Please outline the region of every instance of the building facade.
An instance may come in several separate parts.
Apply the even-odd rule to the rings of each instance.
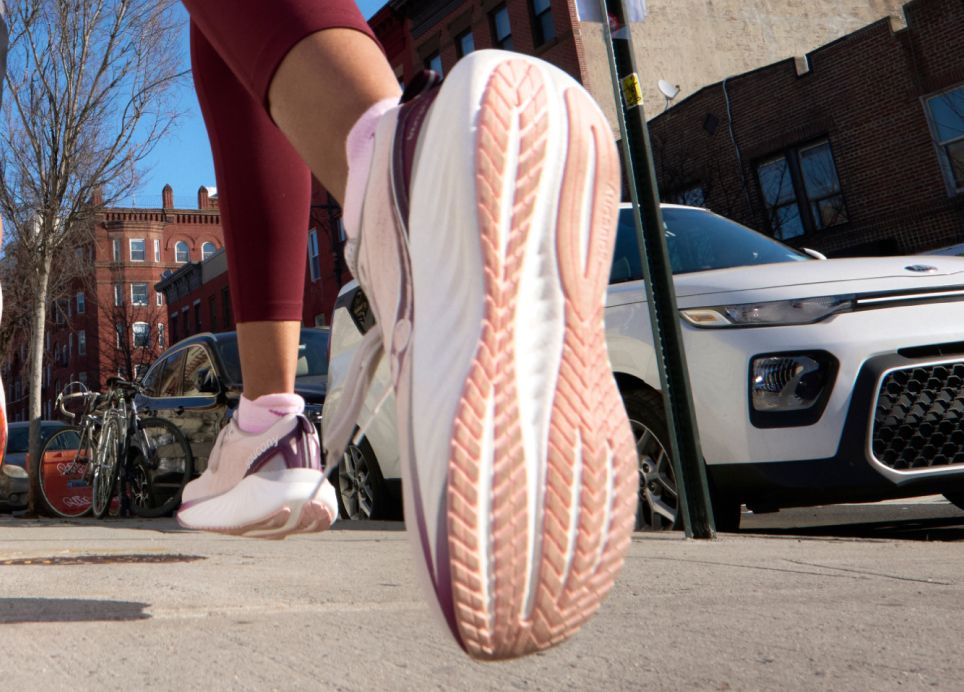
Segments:
[[[649,122],[662,198],[703,205],[797,246],[810,247],[830,255],[909,254],[964,242],[964,5],[958,0],[915,0],[907,4],[903,20],[880,20],[796,59],[791,58],[708,85]]]
[[[165,185],[160,208],[105,208],[96,215],[90,245],[75,249],[88,271],[74,281],[68,295],[56,300],[48,309],[42,384],[42,416],[52,418],[54,400],[68,382],[79,381],[94,389],[103,389],[111,375],[134,376],[171,342],[164,295],[154,288],[163,274],[222,251],[223,239],[217,201],[204,186],[198,192],[198,209],[173,209],[173,189]],[[5,385],[8,393],[7,406],[9,421],[28,419],[27,346],[16,342],[10,350],[5,365]]]

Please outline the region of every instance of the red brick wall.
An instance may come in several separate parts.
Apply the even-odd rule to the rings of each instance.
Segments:
[[[829,253],[892,251],[910,253],[964,241],[964,195],[949,195],[926,119],[923,98],[964,82],[964,7],[958,0],[917,0],[906,7],[907,28],[895,32],[888,20],[880,21],[809,54],[810,71],[798,76],[793,60],[783,61],[707,87],[649,122],[663,197],[693,183],[707,184],[707,206],[765,232],[766,214],[756,172],[758,163],[786,149],[825,137],[830,141],[850,222],[790,240]],[[714,135],[703,129],[708,115],[720,122]]]

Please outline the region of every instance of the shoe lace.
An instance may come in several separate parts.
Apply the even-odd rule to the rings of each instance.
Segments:
[[[346,384],[345,389],[334,411],[323,422],[323,442],[326,464],[326,477],[342,459],[349,442],[352,439],[358,417],[372,383],[376,369],[384,352],[381,329],[376,323],[364,336],[350,363],[345,380]],[[358,434],[353,437],[356,445],[393,389],[389,386],[382,394],[372,414],[360,427]]]

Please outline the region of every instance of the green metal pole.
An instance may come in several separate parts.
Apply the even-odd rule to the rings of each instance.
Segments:
[[[702,457],[683,344],[672,276],[665,239],[651,148],[635,64],[630,33],[622,0],[599,0],[604,20],[606,43],[617,103],[622,105],[617,111],[624,155],[624,162],[632,202],[645,282],[649,292],[648,303],[664,400],[678,492],[678,510],[682,516],[686,536],[692,538],[714,538],[716,534],[704,462]]]

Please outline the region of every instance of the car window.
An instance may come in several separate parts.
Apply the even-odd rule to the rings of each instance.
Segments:
[[[296,379],[303,381],[307,378],[324,378],[328,371],[328,346],[330,331],[326,330],[303,330],[301,334],[301,340],[299,345],[296,372]]]
[[[677,274],[741,266],[812,260],[809,256],[726,218],[702,209],[664,208],[662,212],[665,228],[667,249],[673,273]],[[642,279],[642,268],[631,209],[621,209],[610,283],[618,283]]]
[[[160,381],[161,375],[167,360],[154,362],[148,370],[141,382],[146,394],[150,396],[156,396],[157,389]]]
[[[162,370],[160,374],[154,395],[158,397],[175,397],[180,396],[180,387],[184,361],[185,352],[182,350],[165,359],[162,365]]]
[[[15,429],[12,425],[8,432],[6,451],[7,454],[24,453],[28,452],[29,440],[29,430],[28,426],[17,426]]]
[[[188,348],[186,352],[183,381],[183,396],[203,396],[217,393],[217,382],[215,369],[207,351],[203,346],[198,345]]]

